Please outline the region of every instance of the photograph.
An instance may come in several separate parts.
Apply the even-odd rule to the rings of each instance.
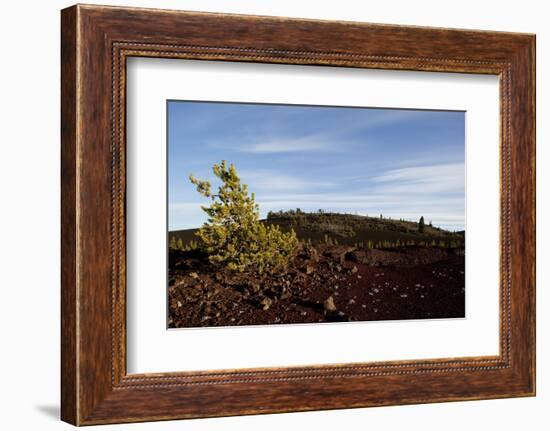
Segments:
[[[168,189],[167,276],[168,328],[214,327],[423,319],[465,318],[465,111],[455,111],[170,100],[167,104],[167,185]]]

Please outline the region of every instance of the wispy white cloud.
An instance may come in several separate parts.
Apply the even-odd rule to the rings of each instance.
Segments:
[[[275,134],[275,136],[260,136],[243,133],[238,141],[229,140],[225,136],[223,141],[213,141],[208,144],[214,148],[223,148],[251,154],[266,154],[312,152],[310,151],[335,152],[344,151],[356,142],[355,138],[351,140],[349,136],[359,132],[364,133],[374,128],[382,126],[387,127],[419,116],[419,112],[411,110],[380,110],[366,118],[357,112],[358,116],[352,115],[340,121],[337,128],[332,122],[318,124],[315,131],[300,137],[290,138]]]
[[[256,194],[284,192],[304,192],[310,190],[316,190],[328,188],[332,188],[338,185],[338,182],[322,181],[312,181],[295,175],[283,174],[270,170],[244,170],[239,173],[244,183],[253,186],[253,190]]]
[[[465,186],[465,167],[463,163],[447,163],[422,166],[416,166],[389,170],[373,178],[372,181],[380,186],[376,189],[381,193],[394,194],[406,194],[411,193],[423,195],[438,193],[463,193]]]
[[[275,153],[302,152],[307,151],[317,151],[322,150],[326,151],[334,148],[326,143],[319,140],[308,138],[299,139],[276,140],[253,144],[248,147],[242,148],[239,150],[258,154]]]
[[[265,154],[292,153],[316,151],[338,151],[342,148],[334,142],[313,135],[300,138],[270,138],[259,140],[250,141],[247,143],[236,143],[224,142],[223,144],[215,143],[211,143],[211,146],[221,148],[219,147],[228,148],[240,152],[255,154]]]

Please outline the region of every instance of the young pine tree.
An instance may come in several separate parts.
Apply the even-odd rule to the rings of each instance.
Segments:
[[[293,230],[287,233],[281,232],[278,226],[259,222],[259,208],[255,200],[254,192],[249,195],[248,186],[242,183],[233,164],[228,166],[225,160],[220,163],[213,166],[213,173],[222,182],[216,193],[212,192],[210,182],[199,180],[192,175],[188,177],[201,195],[211,200],[211,205],[202,207],[208,216],[208,221],[197,231],[197,235],[200,240],[201,246],[208,255],[211,263],[224,266],[232,270],[265,272],[274,273],[286,265],[291,258],[298,243],[296,235]]]
[[[425,225],[424,218],[422,215],[419,221],[418,228],[419,233],[423,233],[425,228]]]
[[[172,249],[177,249],[177,244],[175,235],[170,238],[169,248]]]

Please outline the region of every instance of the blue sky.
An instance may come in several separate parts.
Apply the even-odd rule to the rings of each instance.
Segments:
[[[187,178],[190,173],[201,179],[206,179],[217,185],[211,170],[213,164],[225,160],[234,163],[242,179],[256,195],[262,218],[271,210],[298,208],[307,211],[323,210],[377,216],[381,213],[388,217],[418,220],[422,215],[434,225],[453,230],[464,230],[465,214],[465,112],[390,109],[355,108],[178,101],[168,101],[168,172],[169,230],[199,227],[207,219],[200,206],[209,202],[198,194]]]

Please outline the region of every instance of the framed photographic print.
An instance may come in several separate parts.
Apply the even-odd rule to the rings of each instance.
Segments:
[[[80,425],[526,396],[535,395],[535,39],[534,35],[79,5],[62,12],[62,420]]]

